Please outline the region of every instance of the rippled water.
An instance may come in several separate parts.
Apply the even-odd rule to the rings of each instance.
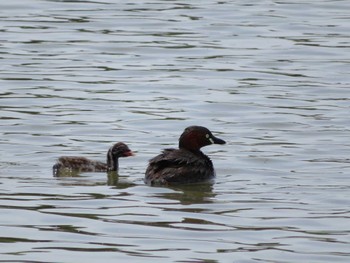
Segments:
[[[0,236],[0,262],[161,262],[350,262],[350,231],[350,163],[349,150],[350,68],[349,1],[159,1],[25,1],[13,0],[0,3],[0,193],[1,197]],[[176,146],[178,138],[184,128],[194,124],[206,126],[229,144],[204,148],[216,166],[217,178],[214,183],[173,187],[151,187],[144,184],[142,179],[148,160],[163,148]],[[121,159],[120,176],[86,172],[77,177],[53,178],[51,168],[58,156],[65,155],[80,155],[103,160],[110,145],[117,141],[124,141],[137,153],[137,157]]]

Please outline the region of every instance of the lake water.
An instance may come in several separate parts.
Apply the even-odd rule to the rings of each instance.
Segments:
[[[0,214],[0,262],[279,262],[350,262],[350,48],[350,2],[337,0],[303,1],[117,1],[107,0],[85,1],[14,0],[0,2]],[[144,184],[143,179],[148,160],[160,152],[162,148],[175,147],[184,128],[191,125],[204,125],[228,143],[202,148],[213,160],[217,175],[215,183],[172,187],[151,187]],[[80,155],[104,161],[108,147],[116,141],[124,141],[138,154],[134,157],[121,159],[119,176],[102,173],[86,173],[76,177],[53,178],[52,166],[60,155]]]

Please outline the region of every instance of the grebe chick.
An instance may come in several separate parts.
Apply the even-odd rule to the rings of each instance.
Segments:
[[[72,156],[63,156],[59,158],[57,162],[53,167],[53,175],[56,177],[67,175],[72,175],[77,174],[83,172],[106,172],[113,171],[118,172],[119,165],[118,160],[120,157],[124,157],[133,156],[134,154],[128,147],[125,143],[119,142],[110,147],[107,153],[107,163],[102,162],[89,159],[84,157]]]

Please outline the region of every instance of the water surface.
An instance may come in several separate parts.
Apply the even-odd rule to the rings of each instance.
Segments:
[[[210,262],[349,262],[350,229],[349,224],[350,191],[349,127],[350,89],[349,1],[201,1],[197,3],[181,1],[64,1],[14,0],[0,4],[0,189],[1,211],[0,224],[0,262],[76,262],[82,259],[87,262]],[[148,187],[142,181],[148,160],[163,148],[176,147],[178,138],[184,128],[193,124],[207,126],[219,137],[227,141],[227,145],[208,146],[202,150],[212,158],[218,176],[214,183],[172,187]],[[111,144],[123,140],[137,153],[137,157],[121,159],[120,174],[86,173],[76,177],[53,178],[51,167],[60,155],[79,155],[102,160]]]

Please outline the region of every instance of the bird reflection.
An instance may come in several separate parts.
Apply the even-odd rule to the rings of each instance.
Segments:
[[[194,204],[212,203],[212,198],[216,196],[216,195],[213,191],[213,184],[210,182],[204,182],[206,183],[180,185],[168,187],[169,188],[175,191],[170,193],[169,192],[161,194],[163,198],[179,201],[180,203],[185,205]]]

